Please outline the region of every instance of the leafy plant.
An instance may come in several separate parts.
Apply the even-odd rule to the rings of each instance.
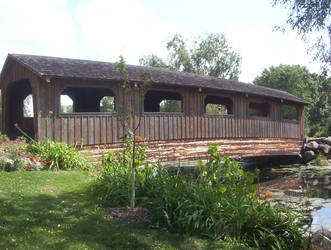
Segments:
[[[47,169],[56,170],[67,170],[78,169],[87,170],[92,166],[86,159],[81,156],[73,145],[69,145],[59,142],[55,142],[47,139],[40,142],[33,141],[27,145],[27,150],[30,154],[34,156],[38,156],[43,162],[49,162],[49,164],[45,165]]]
[[[132,172],[131,164],[133,160],[132,157],[133,141],[129,138],[127,144],[123,151],[109,151],[107,155],[102,157],[102,173],[96,188],[103,194],[100,197],[103,202],[114,205],[127,205],[131,199],[130,195],[132,186],[131,179],[131,170]],[[145,152],[147,148],[138,146],[140,147],[136,147],[135,160],[136,167],[135,170],[135,188],[136,196],[139,201],[149,189],[153,187],[154,184],[150,182],[157,181],[152,177],[156,170],[156,165],[145,162]]]
[[[0,142],[3,142],[1,143],[5,142],[9,142],[10,141],[9,137],[5,134],[1,134],[0,132]]]
[[[187,235],[196,235],[226,241],[230,238],[235,242],[240,242],[251,247],[279,249],[291,247],[295,249],[303,248],[305,242],[302,229],[304,224],[301,214],[294,213],[287,209],[271,205],[268,200],[260,201],[256,193],[257,188],[254,183],[255,175],[244,171],[238,167],[237,163],[232,161],[227,157],[221,158],[218,152],[218,145],[208,147],[210,157],[197,180],[182,174],[178,171],[174,173],[170,173],[165,169],[147,163],[136,169],[136,193],[137,205],[148,208],[151,213],[150,221],[155,227],[162,228]],[[130,167],[131,155],[127,148],[120,152],[110,152],[103,160],[103,171],[95,187],[100,200],[105,204],[115,206],[128,204],[129,200]],[[138,151],[137,161],[144,162],[146,148],[137,147]]]
[[[320,152],[319,152],[316,157],[316,164],[319,166],[328,166],[328,163],[326,157]]]
[[[141,108],[137,113],[136,108],[136,98],[138,97],[143,101],[146,87],[150,84],[147,80],[147,74],[144,72],[140,74],[139,78],[139,82],[129,82],[129,75],[124,58],[120,55],[120,60],[117,64],[117,68],[123,78],[122,87],[126,92],[129,100],[127,109],[127,113],[122,118],[122,124],[124,128],[128,128],[128,133],[123,137],[124,141],[126,138],[130,150],[128,151],[132,154],[131,161],[131,191],[130,206],[133,210],[135,206],[135,189],[136,191],[135,184],[136,162],[136,141],[137,137],[140,138],[140,136],[136,136],[136,132],[140,125],[142,112]]]
[[[304,42],[312,43],[312,45],[309,49],[309,53],[313,52],[313,60],[319,60],[322,64],[322,69],[326,74],[330,74],[330,70],[331,50],[329,45],[331,37],[331,23],[330,25],[331,10],[330,1],[328,0],[273,0],[273,5],[283,5],[287,11],[286,25],[289,25],[292,30],[295,30]],[[316,40],[312,40],[311,37],[316,37]],[[284,26],[281,30],[285,30]]]
[[[5,171],[6,162],[5,161],[3,158],[0,158],[0,171]]]
[[[158,67],[174,69],[179,71],[190,72],[202,75],[206,75],[233,80],[238,80],[240,72],[241,60],[242,60],[240,55],[232,49],[229,43],[223,34],[209,34],[206,36],[192,39],[192,46],[188,46],[188,44],[180,34],[175,34],[172,39],[168,41],[167,45],[168,55],[168,61],[163,63],[163,60],[155,54],[151,54],[140,59],[139,61],[141,65],[146,66]]]

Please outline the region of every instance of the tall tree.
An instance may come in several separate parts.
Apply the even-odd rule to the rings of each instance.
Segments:
[[[264,69],[261,75],[255,78],[253,84],[269,87],[286,91],[303,99],[309,102],[306,114],[306,125],[311,128],[314,124],[318,128],[316,132],[326,126],[331,111],[330,106],[331,79],[315,74],[311,74],[306,67],[304,67],[297,65],[281,65],[277,66],[273,66],[267,69]]]
[[[318,35],[316,40],[309,50],[314,51],[314,59],[317,59],[321,61],[323,65],[324,72],[330,74],[331,72],[331,0],[273,0],[273,5],[283,5],[288,10],[288,14],[286,22],[290,25],[290,27],[298,33],[304,41],[309,41],[310,35],[314,35],[317,33]]]
[[[167,49],[169,53],[167,62],[164,62],[161,58],[154,54],[146,56],[140,59],[140,64],[144,66],[163,67],[186,72],[190,72],[200,74],[235,80],[238,80],[240,72],[241,60],[241,56],[232,49],[229,44],[224,35],[220,34],[209,34],[206,38],[193,39],[193,44],[190,48],[180,34],[175,34],[173,38],[167,43]]]
[[[140,59],[139,60],[140,65],[154,67],[168,68],[167,64],[159,57],[155,54],[151,54],[149,55],[144,57]]]
[[[115,98],[112,96],[106,96],[102,98],[100,102],[100,111],[103,112],[110,112],[114,113],[115,111]]]
[[[311,93],[311,86],[313,83],[311,74],[307,68],[299,65],[281,65],[277,66],[272,66],[267,69],[263,70],[261,75],[255,78],[253,82],[256,85],[264,86],[286,91],[294,95],[304,99],[307,101],[310,101]]]

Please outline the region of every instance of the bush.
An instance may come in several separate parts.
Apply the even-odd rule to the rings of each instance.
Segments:
[[[42,162],[49,162],[44,166],[48,169],[55,170],[70,170],[77,169],[88,170],[91,165],[87,160],[80,155],[74,146],[59,142],[55,142],[47,139],[41,142],[33,142],[35,141],[29,143],[26,148],[27,152],[34,156],[38,156]]]
[[[222,161],[216,146],[209,147],[210,158],[197,179],[177,173],[169,174],[166,170],[147,163],[142,167],[137,169],[136,188],[137,205],[148,208],[151,213],[151,223],[157,227],[189,235],[193,234],[209,238],[225,240],[229,238],[253,247],[264,248],[292,248],[297,249],[302,248],[304,243],[302,228],[304,224],[301,214],[296,214],[287,209],[269,205],[269,201],[259,201],[256,192],[257,188],[253,183],[256,175],[239,169],[237,163],[224,156]],[[96,187],[99,196],[103,203],[115,206],[129,204],[130,176],[130,148],[121,152],[111,152],[104,159],[104,168]],[[138,148],[138,159],[143,162],[145,148]]]
[[[131,173],[132,151],[133,144],[130,140],[127,147],[122,152],[116,151],[115,152],[109,151],[107,155],[102,157],[102,173],[98,181],[97,187],[98,191],[102,194],[99,198],[105,203],[115,205],[124,205],[129,204],[130,199],[131,181]],[[137,200],[144,199],[146,193],[150,189],[152,190],[156,180],[153,176],[156,170],[156,165],[146,162],[144,164],[146,147],[136,147],[136,155],[135,159],[137,168],[136,167],[135,191]]]
[[[310,125],[310,130],[308,134],[308,136],[313,137],[326,137],[331,136],[331,118],[324,120],[321,122],[314,124],[311,127]]]
[[[5,142],[9,142],[10,141],[9,137],[5,134],[0,133],[0,142],[3,142],[1,143]]]

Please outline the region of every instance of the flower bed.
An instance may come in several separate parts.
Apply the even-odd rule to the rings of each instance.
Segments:
[[[45,169],[47,169],[52,162],[51,160],[44,159],[42,160],[38,157],[34,157],[27,152],[27,146],[28,144],[24,138],[18,138],[14,140],[10,140],[6,135],[0,134],[0,154],[1,152],[0,161],[0,170],[7,171],[25,170],[32,171],[39,171]]]

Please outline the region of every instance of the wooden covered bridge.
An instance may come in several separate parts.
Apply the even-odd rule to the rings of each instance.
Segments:
[[[234,158],[241,158],[274,155],[296,155],[300,152],[304,135],[304,106],[308,103],[284,91],[233,81],[157,68],[127,65],[130,82],[138,82],[141,73],[146,73],[151,84],[146,90],[144,98],[138,98],[135,105],[135,110],[142,113],[141,124],[137,132],[145,145],[149,147],[148,156],[161,161],[181,161],[205,158],[208,145],[219,143],[224,154]],[[15,128],[16,123],[33,138],[40,140],[47,138],[81,146],[108,148],[119,147],[124,133],[121,118],[128,110],[128,99],[125,90],[120,87],[123,80],[115,63],[17,54],[9,54],[2,70],[0,80],[2,95],[2,110],[3,132],[14,138],[21,133]],[[65,97],[73,102],[71,108],[67,110],[60,101]],[[26,100],[30,95],[32,112],[26,112]],[[108,108],[101,106],[106,97]]]

